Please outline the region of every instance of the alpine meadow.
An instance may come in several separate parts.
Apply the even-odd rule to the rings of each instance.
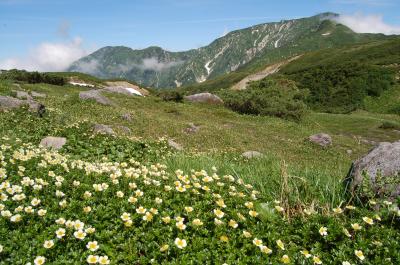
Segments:
[[[45,36],[49,26],[42,23],[67,19],[79,24],[81,35],[92,22],[109,20],[102,26],[97,25],[88,36],[102,45],[83,51],[83,40],[70,36],[68,23],[63,22],[57,32],[63,42],[41,44],[23,59],[0,59],[0,123],[0,265],[87,264],[350,264],[400,264],[400,35],[400,27],[388,25],[378,16],[355,15],[354,21],[339,12],[329,12],[248,26],[252,18],[244,15],[251,11],[258,20],[271,21],[258,15],[262,5],[267,16],[286,1],[274,4],[252,0],[254,6],[224,1],[155,1],[154,7],[145,1],[113,3],[105,10],[104,3],[74,3],[87,12],[58,14],[65,4],[39,0],[41,18],[32,18],[25,9],[34,8],[33,1],[0,1],[0,6],[15,16],[4,24],[4,37]],[[172,27],[192,27],[185,39],[195,38],[202,22],[214,26],[238,23],[242,26],[217,38],[207,45],[183,51],[172,51],[156,46],[138,49],[127,47],[142,37],[135,32],[141,27],[151,29],[158,27],[169,34],[174,34]],[[321,5],[362,10],[373,7],[383,11],[396,8],[392,1],[321,1]],[[198,19],[200,9],[208,5],[231,10],[233,18],[213,18],[211,12]],[[140,8],[153,10],[155,17],[128,27],[127,21],[137,21],[132,17],[123,17],[127,10],[134,10],[139,19],[147,16]],[[43,25],[42,32],[28,32],[19,25],[28,27],[29,21]],[[124,42],[120,40],[124,27],[135,37]],[[299,0],[304,6],[292,14],[319,5]],[[162,43],[162,31],[152,33]],[[372,19],[369,30],[359,30]],[[7,33],[10,27],[22,36]],[[212,27],[204,27],[211,37]],[[185,12],[192,18],[184,21]]]

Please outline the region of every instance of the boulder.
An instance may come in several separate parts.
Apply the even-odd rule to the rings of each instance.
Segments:
[[[377,195],[387,195],[392,198],[397,198],[400,194],[400,141],[398,141],[393,143],[383,142],[378,145],[369,151],[369,153],[354,162],[353,163],[348,175],[347,180],[350,181],[350,189],[353,191],[360,186],[364,179],[364,177],[368,177],[373,192]],[[379,175],[379,181],[377,178]]]
[[[224,103],[221,98],[213,94],[209,93],[199,93],[197,94],[192,95],[188,96],[185,96],[185,99],[191,102],[207,103],[210,104],[221,105]]]
[[[22,100],[7,96],[0,96],[0,108],[4,110],[8,110],[18,108],[22,106],[23,105],[27,104],[26,101]]]
[[[63,147],[66,143],[66,138],[62,137],[58,137],[48,136],[41,140],[40,145],[46,148],[51,148],[57,150]]]
[[[112,105],[112,104],[111,100],[110,100],[102,95],[101,96],[101,91],[93,89],[94,90],[83,91],[79,93],[79,98],[83,100],[95,100],[97,103],[105,105]]]
[[[185,128],[184,131],[185,133],[192,134],[197,133],[199,131],[200,127],[195,125],[192,122],[191,124],[190,122],[189,127]]]
[[[243,153],[242,152],[242,157],[249,159],[256,158],[260,158],[264,156],[263,154],[257,151],[247,151]]]
[[[168,141],[168,145],[172,148],[179,151],[182,151],[183,149],[182,145],[181,145],[170,139]]]
[[[21,107],[21,106],[25,105],[29,106],[29,110],[33,112],[37,112],[40,116],[41,115],[45,112],[45,106],[33,100],[23,100],[7,96],[0,96],[0,110],[9,110]]]
[[[95,124],[93,130],[94,133],[98,134],[102,134],[115,135],[115,133],[111,127],[107,125],[99,124]]]
[[[330,135],[323,133],[320,133],[312,135],[309,137],[309,141],[315,144],[319,145],[323,147],[326,147],[332,144],[332,139]]]

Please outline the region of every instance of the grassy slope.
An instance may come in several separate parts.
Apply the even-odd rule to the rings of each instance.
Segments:
[[[307,180],[307,187],[298,198],[309,202],[317,199],[324,203],[331,203],[339,201],[340,182],[347,172],[352,160],[365,153],[372,146],[363,142],[362,139],[374,141],[393,141],[399,138],[399,134],[393,130],[385,130],[378,128],[384,121],[400,121],[399,116],[361,112],[350,115],[336,115],[321,113],[312,113],[300,124],[275,118],[240,115],[223,108],[197,104],[163,102],[151,96],[144,98],[107,94],[119,107],[104,106],[91,102],[83,102],[78,99],[78,94],[83,89],[71,86],[60,87],[41,84],[38,85],[23,85],[24,89],[47,93],[49,97],[40,100],[50,109],[52,114],[57,116],[57,122],[68,123],[85,120],[92,122],[111,125],[118,131],[117,125],[123,125],[131,128],[133,138],[140,138],[148,140],[155,140],[162,136],[172,138],[183,145],[188,155],[179,154],[167,160],[171,168],[198,169],[209,168],[215,164],[226,173],[234,172],[251,180],[269,197],[276,197],[279,185],[283,161],[285,161],[288,173]],[[310,134],[326,132],[333,136],[334,146],[326,150],[308,143],[306,139]],[[246,162],[238,158],[240,153],[249,150],[257,150],[267,155],[263,160]],[[187,134],[182,131],[191,123],[201,126],[199,133]],[[124,121],[120,115],[125,113],[131,113],[134,118],[132,122]],[[6,94],[9,86],[0,84],[1,94]],[[302,180],[294,180],[294,186],[301,184]],[[354,151],[351,155],[346,153],[349,149]]]

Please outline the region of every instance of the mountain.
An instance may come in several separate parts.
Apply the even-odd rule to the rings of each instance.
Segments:
[[[73,63],[68,70],[87,73],[103,78],[124,78],[132,80],[144,86],[150,86],[159,88],[178,87],[202,83],[236,71],[250,72],[267,64],[310,51],[370,40],[385,38],[383,34],[357,34],[346,27],[329,20],[338,15],[331,13],[324,13],[312,17],[262,24],[239,30],[233,31],[222,37],[217,39],[207,46],[197,49],[181,52],[170,52],[158,47],[151,47],[141,50],[134,50],[130,48],[120,46],[116,47],[105,47]]]

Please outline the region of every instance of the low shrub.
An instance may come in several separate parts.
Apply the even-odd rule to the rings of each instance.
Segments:
[[[157,95],[163,100],[165,101],[182,102],[184,98],[182,93],[174,90],[161,90],[163,91],[159,91]]]
[[[244,114],[260,115],[275,116],[281,118],[298,121],[301,120],[306,113],[307,108],[303,101],[306,95],[304,91],[299,90],[294,82],[286,79],[271,79],[267,78],[262,80],[250,83],[248,89],[240,91],[225,91],[221,92],[221,96],[225,102],[225,106],[237,112]]]
[[[11,80],[25,82],[32,84],[41,83],[45,83],[49,84],[62,86],[66,83],[66,79],[63,77],[59,76],[55,74],[44,73],[34,72],[30,72],[23,70],[11,69],[13,70],[3,71],[0,74],[0,79],[7,80]]]
[[[383,129],[387,129],[400,130],[400,123],[391,121],[386,121],[384,122],[383,122],[381,126],[379,128]]]

